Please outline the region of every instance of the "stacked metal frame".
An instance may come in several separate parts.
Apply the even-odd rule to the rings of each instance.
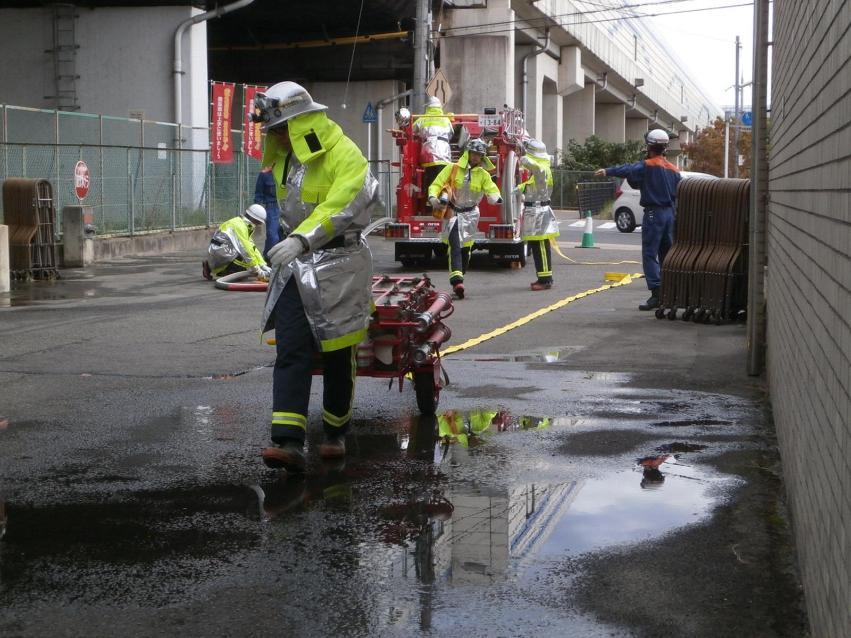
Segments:
[[[54,279],[58,277],[56,241],[56,218],[52,187],[49,181],[41,179],[9,178],[3,182],[3,198],[4,220],[9,228],[10,272],[14,279]]]
[[[681,318],[686,321],[720,323],[744,318],[747,299],[747,239],[750,181],[742,179],[726,179],[714,180],[691,179],[681,181],[678,190],[678,201],[674,243],[667,255],[662,267],[661,305],[656,311],[656,318],[676,319],[679,310],[683,310]]]

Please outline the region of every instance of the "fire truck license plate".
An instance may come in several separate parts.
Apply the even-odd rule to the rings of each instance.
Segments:
[[[483,127],[499,127],[502,123],[502,119],[501,115],[479,115],[479,125]]]

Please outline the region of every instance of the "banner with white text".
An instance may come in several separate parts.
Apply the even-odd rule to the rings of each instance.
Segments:
[[[211,163],[233,163],[233,149],[231,139],[232,113],[232,104],[235,85],[231,83],[213,82],[212,87],[212,109],[210,135]]]
[[[262,140],[260,128],[260,123],[255,123],[250,120],[254,109],[253,102],[255,94],[265,92],[266,87],[260,86],[244,85],[244,116],[243,129],[244,153],[248,156],[259,160],[262,159]]]

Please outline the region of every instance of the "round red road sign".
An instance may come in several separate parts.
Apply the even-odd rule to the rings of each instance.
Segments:
[[[87,194],[89,190],[90,178],[89,169],[84,161],[81,160],[76,163],[74,171],[74,179],[75,193],[78,199],[82,200]]]

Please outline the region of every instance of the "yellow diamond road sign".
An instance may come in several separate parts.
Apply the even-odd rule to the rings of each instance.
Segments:
[[[446,105],[451,100],[452,92],[449,82],[441,69],[437,69],[434,75],[426,88],[427,95],[436,97],[441,100],[442,104]]]

